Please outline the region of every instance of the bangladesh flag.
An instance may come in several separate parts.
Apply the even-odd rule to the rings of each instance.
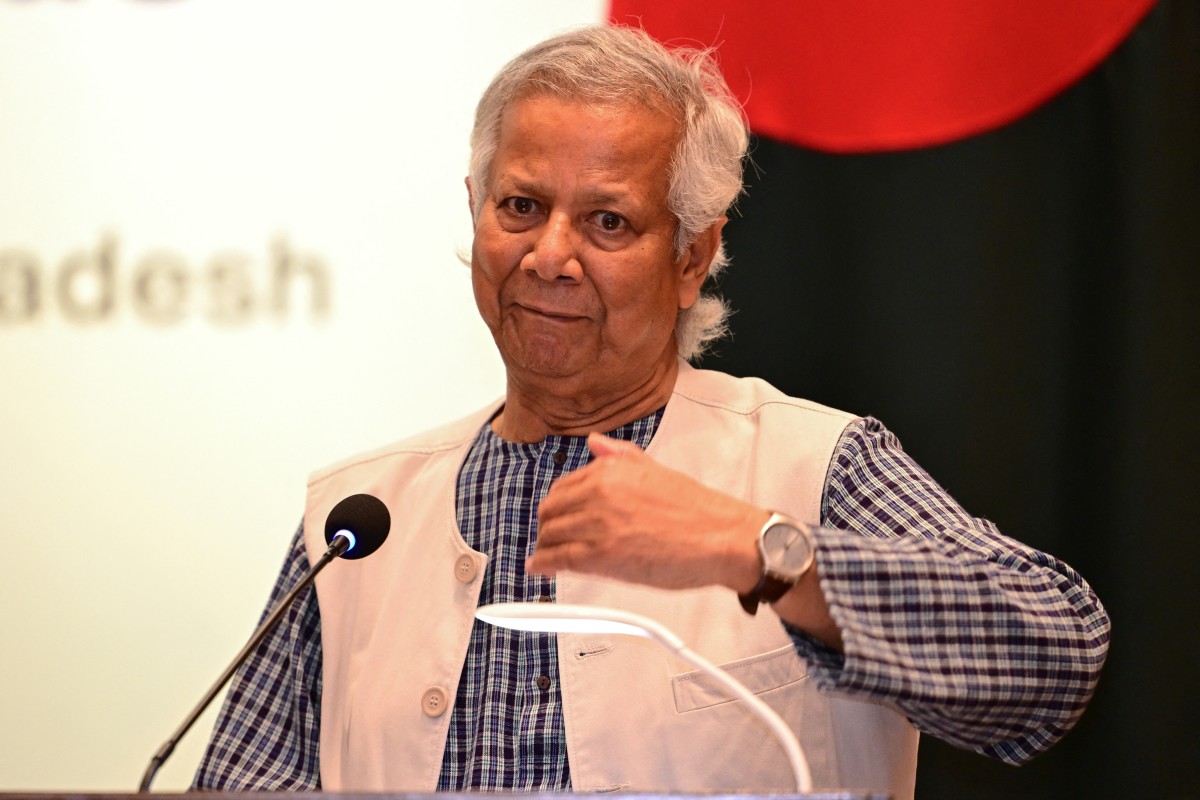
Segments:
[[[924,738],[917,787],[918,798],[1028,798],[1190,796],[1200,784],[1191,728],[1197,707],[1197,540],[1200,426],[1195,408],[1200,378],[1200,2],[1179,0],[611,0],[610,19],[642,26],[665,43],[714,46],[729,83],[744,104],[755,137],[746,193],[726,229],[732,263],[719,288],[734,306],[733,333],[704,363],[733,373],[761,376],[790,393],[881,419],[900,436],[908,451],[972,513],[990,518],[1005,532],[1068,561],[1089,579],[1114,618],[1114,643],[1096,700],[1069,737],[1029,765],[1013,769]]]

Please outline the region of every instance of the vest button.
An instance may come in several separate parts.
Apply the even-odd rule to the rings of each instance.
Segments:
[[[477,566],[474,558],[465,554],[458,557],[455,563],[454,571],[456,579],[460,582],[466,584],[473,581],[477,573]]]
[[[446,691],[440,687],[435,686],[426,689],[421,698],[421,704],[423,712],[428,716],[432,718],[439,717],[444,714],[448,705]]]

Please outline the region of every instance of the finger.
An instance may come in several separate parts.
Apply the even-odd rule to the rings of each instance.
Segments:
[[[540,508],[551,513],[561,513],[603,501],[608,486],[615,476],[619,479],[620,473],[612,473],[620,462],[635,456],[643,456],[642,452],[637,446],[621,440],[613,440],[598,433],[589,436],[589,448],[593,448],[593,459],[587,464],[554,480],[548,492],[541,502]]]
[[[531,575],[552,576],[561,570],[573,569],[577,571],[587,571],[578,567],[588,562],[586,555],[588,547],[580,543],[566,543],[549,548],[539,547],[526,559],[526,572]]]
[[[643,451],[638,446],[626,441],[609,437],[599,433],[590,433],[587,440],[589,449],[595,458],[600,458],[641,455]]]
[[[582,511],[595,501],[597,493],[588,487],[593,483],[589,474],[580,474],[585,467],[580,470],[556,479],[538,505],[539,526],[554,518]]]

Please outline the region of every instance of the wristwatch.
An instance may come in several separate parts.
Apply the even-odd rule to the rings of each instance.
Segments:
[[[773,513],[759,533],[758,546],[763,566],[763,574],[757,585],[749,593],[737,595],[742,606],[749,615],[755,615],[760,604],[774,602],[795,585],[814,563],[815,549],[808,525],[778,513]]]

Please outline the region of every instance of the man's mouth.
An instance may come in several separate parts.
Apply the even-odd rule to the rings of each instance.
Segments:
[[[540,307],[536,306],[521,304],[521,308],[534,314],[551,319],[567,321],[581,319],[585,316],[570,310]]]

